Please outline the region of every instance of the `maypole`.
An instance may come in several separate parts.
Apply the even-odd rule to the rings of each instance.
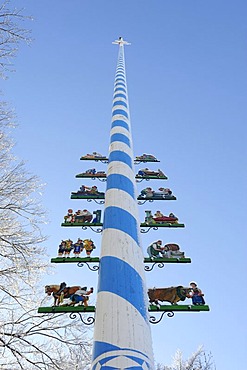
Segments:
[[[72,320],[78,315],[83,324],[88,325],[95,323],[91,370],[126,370],[153,370],[154,366],[150,325],[159,323],[165,315],[172,318],[175,312],[192,312],[209,311],[209,306],[205,304],[202,292],[194,281],[188,286],[177,286],[146,289],[145,272],[152,271],[155,265],[162,269],[167,263],[191,263],[191,259],[187,258],[176,243],[167,243],[162,247],[162,240],[158,239],[147,247],[148,258],[144,258],[140,242],[140,233],[166,228],[181,228],[185,227],[172,212],[166,216],[159,210],[153,215],[151,210],[145,210],[145,221],[140,223],[138,214],[138,206],[148,202],[177,200],[170,189],[161,187],[157,192],[149,186],[137,194],[136,183],[145,180],[167,181],[167,177],[160,169],[156,171],[145,168],[135,173],[133,164],[159,162],[153,155],[145,154],[134,158],[133,152],[125,68],[124,46],[129,44],[121,37],[113,43],[119,46],[114,89],[109,153],[108,157],[95,152],[82,156],[80,160],[108,163],[107,172],[91,168],[75,177],[79,178],[106,181],[106,192],[99,192],[96,186],[81,185],[79,191],[71,192],[71,199],[93,200],[100,205],[104,205],[104,218],[102,224],[101,219],[102,209],[91,211],[83,208],[75,212],[70,208],[64,218],[63,227],[76,227],[102,234],[100,258],[90,256],[95,247],[93,240],[88,238],[79,238],[75,243],[69,238],[62,241],[58,249],[58,257],[50,260],[54,263],[73,263],[80,267],[87,266],[90,270],[99,272],[96,307],[88,305],[89,297],[94,290],[79,286],[70,286],[65,283],[46,285],[45,292],[54,299],[52,307],[39,307],[38,313],[68,313]],[[177,304],[177,302],[192,298],[192,304]],[[83,314],[95,313],[95,317],[88,317],[86,321]],[[149,313],[160,313],[159,319]],[[86,257],[80,257],[82,251],[86,251]],[[162,302],[170,302],[163,306]],[[70,257],[73,250],[74,257]],[[145,264],[152,264],[151,268]]]
[[[125,69],[124,46],[129,44],[121,38],[114,43],[119,45],[119,49],[114,88],[109,155],[107,174],[107,186],[105,196],[105,205],[102,238],[97,300],[95,321],[93,355],[92,370],[105,369],[154,369],[148,309],[147,294],[143,264],[143,253],[140,245],[139,228],[139,223],[132,142]]]

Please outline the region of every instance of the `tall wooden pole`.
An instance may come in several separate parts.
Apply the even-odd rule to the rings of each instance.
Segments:
[[[149,321],[147,292],[144,273],[143,254],[140,242],[138,209],[132,142],[125,69],[124,45],[129,44],[120,37],[115,43],[119,45],[119,49],[114,88],[111,129],[110,134],[109,161],[107,171],[107,186],[105,196],[105,204],[97,297],[94,336],[92,370],[107,369],[130,369],[134,370],[145,369],[154,370],[151,334]]]

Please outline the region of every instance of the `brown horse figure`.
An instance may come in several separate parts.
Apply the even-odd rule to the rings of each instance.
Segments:
[[[74,294],[77,290],[82,289],[81,286],[76,286],[68,287],[67,288],[66,283],[62,283],[59,285],[46,285],[45,288],[45,293],[49,296],[53,295],[54,299],[54,306],[59,306],[59,305],[63,300],[65,298],[70,298],[70,296]]]

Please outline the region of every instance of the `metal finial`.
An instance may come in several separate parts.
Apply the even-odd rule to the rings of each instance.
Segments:
[[[112,41],[112,44],[117,44],[121,46],[126,45],[131,45],[131,44],[124,40],[123,37],[119,37],[117,41],[116,39],[113,43]]]

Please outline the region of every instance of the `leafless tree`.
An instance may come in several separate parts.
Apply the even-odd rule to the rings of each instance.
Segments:
[[[85,370],[89,369],[91,346],[85,327],[78,319],[71,320],[62,314],[37,314],[37,309],[41,304],[40,297],[44,297],[44,290],[39,283],[43,273],[49,271],[49,262],[42,244],[46,238],[42,234],[42,227],[46,221],[47,216],[42,204],[42,191],[43,187],[38,177],[28,172],[25,163],[17,159],[13,154],[13,148],[14,144],[11,137],[11,131],[15,125],[15,117],[13,111],[9,108],[7,103],[0,101],[0,369],[5,370],[65,370],[70,369]],[[24,40],[28,41],[29,32],[19,26],[20,22],[26,18],[19,9],[9,10],[10,1],[4,1],[0,7],[0,75],[4,76],[11,65],[10,61],[14,57],[20,42]]]
[[[21,23],[30,18],[24,15],[22,9],[9,9],[10,0],[5,0],[0,6],[0,76],[5,77],[7,71],[11,70],[12,66],[11,60],[15,57],[19,46],[22,41],[26,42],[30,42],[30,31],[24,27],[19,26]]]
[[[159,370],[215,370],[216,368],[213,361],[212,355],[204,350],[203,346],[200,346],[197,350],[197,351],[192,354],[187,360],[183,360],[183,356],[182,351],[178,350],[177,351],[170,366],[166,366],[161,364],[158,364],[156,369]]]

